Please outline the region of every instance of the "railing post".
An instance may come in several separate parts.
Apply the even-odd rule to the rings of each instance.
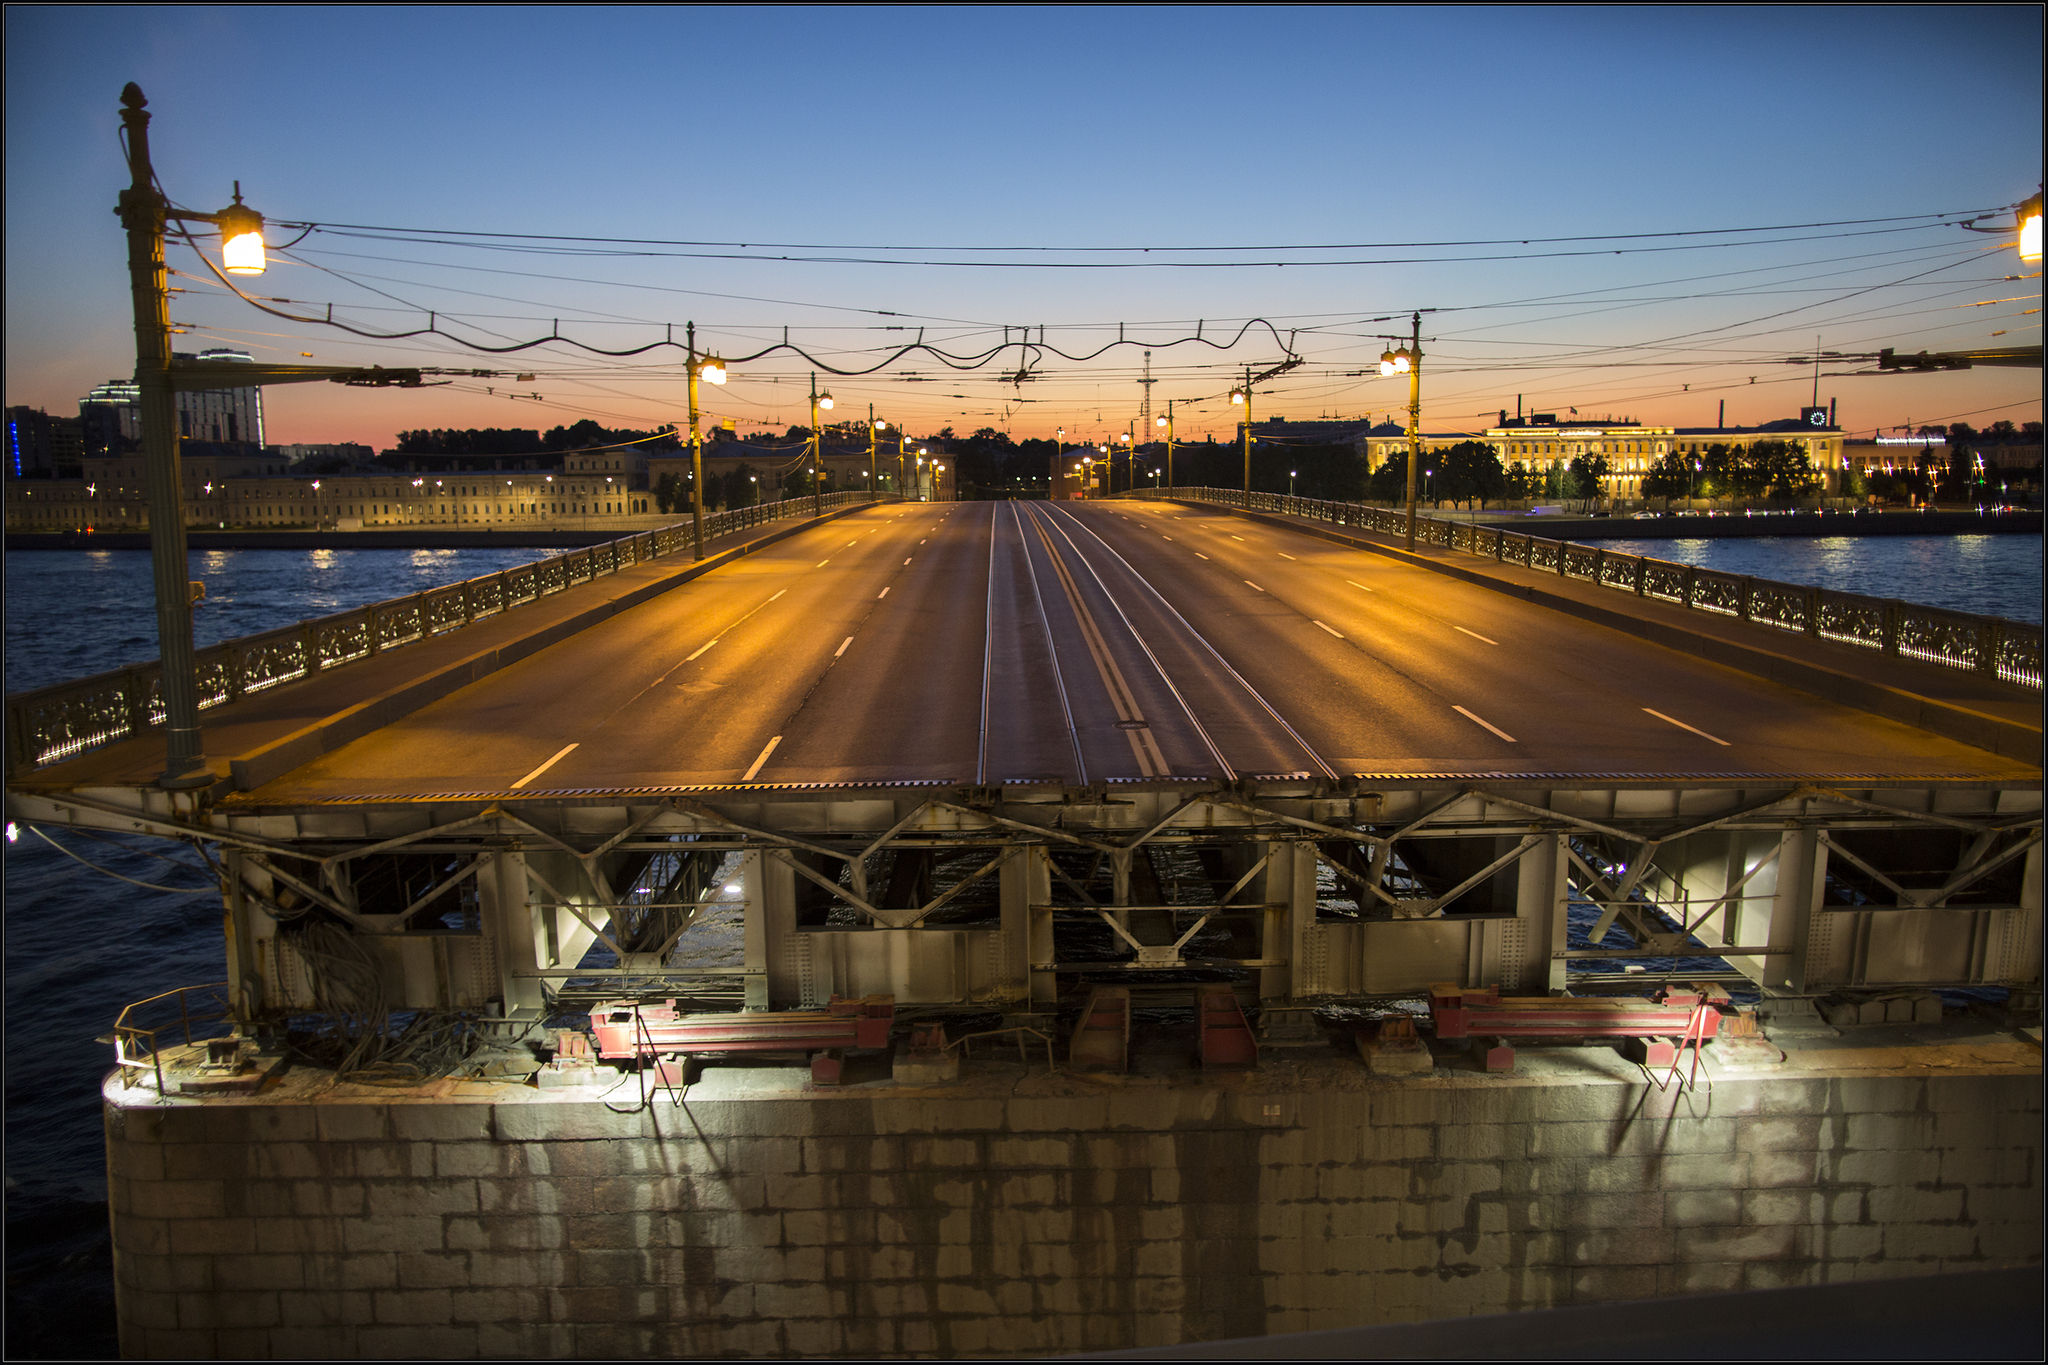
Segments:
[[[1809,586],[1807,590],[1805,632],[1809,637],[1820,638],[1820,607],[1822,590],[1817,586]]]
[[[1695,595],[1698,569],[1696,565],[1687,565],[1682,594],[1682,605],[1689,610],[1694,608],[1695,601]]]
[[[1634,589],[1636,597],[1645,597],[1645,582],[1648,559],[1639,555],[1635,559]]]
[[[1998,662],[2004,635],[2004,622],[1998,618],[1992,618],[1981,622],[1978,633],[1978,657],[1976,671],[1995,677],[1998,673]]]
[[[1899,638],[1904,604],[1896,599],[1888,599],[1883,608],[1881,631],[1881,652],[1884,656],[1895,658],[1899,655]]]
[[[1745,575],[1741,577],[1738,601],[1738,619],[1748,621],[1752,619],[1752,604],[1753,578]]]

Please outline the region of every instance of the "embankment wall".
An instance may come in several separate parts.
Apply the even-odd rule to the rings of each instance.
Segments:
[[[2041,1264],[2040,1074],[1728,1078],[1685,1096],[1612,1073],[1550,1081],[1465,1076],[1373,1081],[1352,1066],[1156,1088],[1012,1071],[949,1089],[857,1088],[817,1095],[769,1072],[713,1072],[679,1104],[618,1096],[459,1085],[401,1098],[288,1082],[270,1096],[165,1101],[109,1083],[106,1124],[122,1348],[131,1357],[977,1356],[1109,1349],[1723,1290]]]

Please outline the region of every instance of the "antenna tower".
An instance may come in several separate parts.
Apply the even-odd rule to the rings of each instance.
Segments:
[[[1143,376],[1140,381],[1143,397],[1139,421],[1140,431],[1133,434],[1132,446],[1134,452],[1138,444],[1137,437],[1143,435],[1149,438],[1152,429],[1151,386],[1157,382],[1151,375],[1151,351],[1146,349],[1143,353],[1144,361]]]

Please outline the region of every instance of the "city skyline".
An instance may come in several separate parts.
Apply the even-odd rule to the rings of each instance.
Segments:
[[[702,347],[734,357],[790,340],[827,367],[864,369],[918,336],[954,355],[999,354],[965,372],[919,352],[865,377],[818,376],[844,417],[876,415],[911,427],[1089,439],[1133,425],[1149,345],[1154,413],[1173,403],[1182,440],[1233,432],[1232,385],[1297,353],[1300,366],[1257,387],[1253,417],[1405,416],[1407,381],[1377,376],[1377,355],[1422,309],[1424,429],[1482,428],[1500,408],[1595,412],[1684,426],[1790,417],[1815,394],[1804,354],[2039,344],[2039,281],[2001,235],[1962,231],[1957,216],[1996,227],[2040,182],[2041,11],[1998,7],[1841,10],[406,10],[367,28],[355,10],[84,8],[8,11],[7,402],[60,411],[134,363],[120,225],[116,95],[132,79],[151,99],[153,153],[167,193],[182,206],[217,210],[234,185],[275,224],[321,223],[248,288],[298,316],[325,310],[369,333],[436,327],[488,345],[559,334],[605,350],[645,346],[696,323]],[[649,427],[686,420],[680,351],[604,360],[557,344],[493,358],[433,336],[373,341],[268,315],[227,294],[184,244],[170,247],[180,348],[238,347],[270,361],[482,367],[505,373],[417,393],[290,386],[264,396],[271,440],[387,444],[418,427]],[[1855,433],[1907,424],[2040,420],[2039,370],[1854,378],[1825,364],[1818,394]],[[741,367],[706,399],[706,420],[752,429],[808,424],[811,363],[786,351]],[[1022,336],[1079,356],[1121,335],[1135,343],[1084,363],[999,347]],[[1940,73],[1935,107],[1901,71]]]

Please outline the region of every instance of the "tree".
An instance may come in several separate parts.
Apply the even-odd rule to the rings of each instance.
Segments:
[[[672,473],[663,473],[657,482],[654,491],[657,509],[660,513],[667,514],[677,510],[678,504],[690,501],[682,495],[681,481]]]
[[[1494,444],[1464,440],[1441,453],[1436,488],[1436,496],[1454,503],[1464,503],[1469,508],[1476,499],[1482,511],[1487,500],[1505,496],[1507,488],[1506,476]]]
[[[1565,496],[1581,498],[1585,501],[1587,511],[1591,511],[1591,502],[1600,495],[1604,480],[1612,470],[1604,455],[1582,455],[1573,457],[1567,469]]]
[[[1516,461],[1506,470],[1506,482],[1509,496],[1518,499],[1532,499],[1541,496],[1544,490],[1545,480],[1542,471],[1532,469],[1524,461]]]
[[[1657,461],[1641,480],[1641,491],[1645,497],[1663,497],[1667,511],[1672,497],[1690,493],[1695,473],[1690,458],[1675,450]]]
[[[1777,492],[1780,497],[1796,498],[1810,493],[1821,487],[1821,479],[1813,467],[1803,444],[1778,440],[1756,442],[1746,453],[1745,467],[1749,480],[1759,493]]]

